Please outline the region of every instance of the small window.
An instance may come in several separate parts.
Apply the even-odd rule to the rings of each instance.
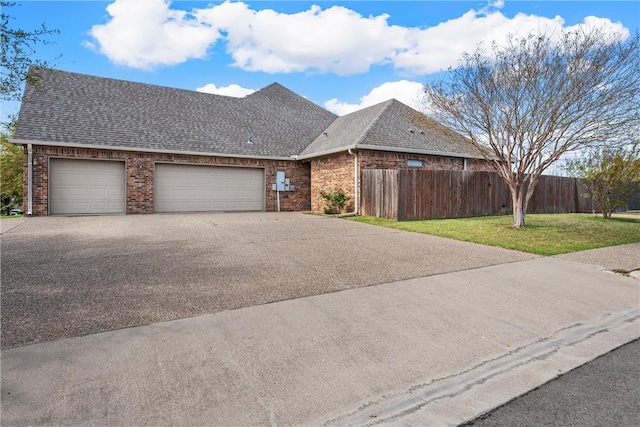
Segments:
[[[407,166],[410,167],[422,167],[423,165],[423,164],[422,160],[411,160],[411,159],[407,161]]]

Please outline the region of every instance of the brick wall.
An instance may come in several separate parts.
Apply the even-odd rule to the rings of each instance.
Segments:
[[[265,163],[266,167],[266,189],[267,193],[266,206],[266,211],[277,211],[277,193],[272,190],[272,186],[276,181],[276,171],[285,171],[285,177],[290,179],[290,184],[295,186],[295,190],[291,192],[280,192],[280,199],[281,211],[310,211],[310,195],[311,191],[310,176],[310,164],[305,162],[293,161],[272,161]]]
[[[122,160],[126,162],[126,214],[146,214],[154,212],[154,175],[156,162],[230,166],[255,167],[265,168],[265,177],[266,211],[277,211],[276,192],[271,190],[278,170],[284,170],[286,176],[295,187],[295,192],[281,192],[281,211],[301,211],[310,210],[322,212],[327,204],[320,195],[320,190],[333,191],[341,187],[351,199],[345,208],[345,213],[354,210],[354,157],[346,152],[315,159],[306,162],[279,160],[244,159],[187,155],[146,153],[37,146],[33,146],[33,215],[48,215],[49,158],[103,159]],[[419,169],[436,169],[463,170],[464,159],[458,158],[375,151],[358,151],[359,169],[408,169],[407,160],[420,160],[424,163]],[[483,160],[467,159],[467,170],[491,170],[490,164]],[[24,187],[24,204],[27,209],[27,156],[25,152]]]
[[[346,152],[314,159],[310,161],[311,169],[311,210],[315,212],[323,212],[327,204],[320,194],[321,190],[329,192],[341,189],[351,198],[347,203],[343,212],[351,212],[354,208],[354,157]]]
[[[331,191],[341,187],[349,197],[353,198],[348,202],[345,212],[351,212],[354,208],[354,157],[345,152],[311,160],[311,211],[322,212],[327,204],[320,195],[320,190]],[[358,164],[359,170],[366,169],[393,169],[397,170],[406,169],[439,170],[463,170],[465,161],[461,158],[378,151],[363,150],[358,152]],[[493,170],[490,163],[480,159],[466,159],[466,170],[489,171]],[[410,160],[422,160],[422,167],[411,167],[406,163]]]
[[[33,146],[33,215],[48,215],[49,158],[105,159],[124,160],[126,165],[126,214],[148,214],[154,212],[154,178],[156,162],[210,165],[252,167],[265,168],[265,177],[266,211],[277,211],[276,192],[271,189],[276,177],[276,171],[285,170],[285,175],[295,187],[295,192],[281,192],[281,211],[302,211],[310,209],[310,163],[282,160],[245,159],[188,155],[147,153],[37,146]],[[27,172],[26,167],[27,157],[25,153],[24,192],[24,203],[26,211],[27,199]]]
[[[417,169],[430,170],[435,169],[458,170],[463,169],[463,159],[459,158],[411,154],[377,151],[363,151],[358,153],[360,166],[361,169],[392,169],[397,170],[410,168],[407,163],[410,160],[418,160],[423,162],[422,167],[411,167]]]
[[[467,170],[476,171],[495,172],[495,170],[490,162],[480,159],[467,159]]]

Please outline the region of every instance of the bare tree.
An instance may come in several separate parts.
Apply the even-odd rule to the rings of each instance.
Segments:
[[[546,34],[530,34],[524,37],[510,36],[503,47],[494,42],[489,50],[480,45],[474,53],[465,54],[457,68],[449,70],[439,82],[425,86],[425,103],[439,121],[469,138],[509,186],[512,195],[514,228],[524,227],[527,206],[542,173],[565,153],[594,145],[611,145],[637,142],[640,137],[640,35],[611,34],[599,29],[588,31],[565,32],[558,37]]]

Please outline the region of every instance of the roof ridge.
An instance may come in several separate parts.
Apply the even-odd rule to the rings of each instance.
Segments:
[[[318,110],[321,110],[325,113],[329,114],[333,117],[333,121],[339,117],[332,112],[285,86],[277,82],[274,82],[266,86],[253,92],[242,99],[245,100],[249,100],[266,99],[272,102],[283,103],[288,104],[293,101],[303,103],[306,105],[311,105]]]
[[[273,82],[261,88],[256,90],[245,97],[246,98],[250,97],[265,91],[267,89],[271,87],[281,87],[285,88],[280,83],[276,82]]]
[[[391,106],[395,100],[395,97],[390,99],[374,105],[370,107],[372,107],[383,104],[387,104],[378,114],[364,130],[360,137],[358,139],[355,144],[356,147],[363,142],[370,130],[374,128],[384,114]],[[363,110],[358,110],[361,111]]]
[[[283,90],[300,98],[304,99],[308,101],[307,99],[290,89],[277,82],[273,82],[253,92],[245,97],[246,98],[252,97],[252,96],[260,94],[262,95],[267,94],[268,96],[269,90]]]

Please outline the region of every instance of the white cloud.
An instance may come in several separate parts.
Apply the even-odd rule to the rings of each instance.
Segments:
[[[311,71],[344,75],[362,73],[377,65],[389,65],[405,73],[418,75],[432,73],[457,65],[462,52],[474,50],[479,42],[503,41],[510,32],[523,34],[533,31],[546,31],[560,35],[565,28],[563,17],[548,18],[535,15],[518,14],[511,18],[501,14],[504,0],[491,0],[479,10],[470,10],[463,15],[431,27],[405,27],[389,24],[390,15],[364,16],[343,6],[334,6],[324,9],[315,5],[304,11],[290,14],[277,12],[271,9],[255,10],[243,2],[226,2],[192,10],[188,12],[170,8],[170,2],[163,0],[117,0],[106,8],[111,19],[105,24],[95,25],[89,33],[96,41],[84,42],[88,47],[92,43],[114,62],[137,68],[152,68],[159,65],[173,65],[195,58],[205,58],[209,48],[219,41],[224,43],[234,65],[244,70],[283,73]],[[581,27],[603,27],[611,31],[628,31],[619,23],[614,23],[605,18],[587,17]]]
[[[614,33],[624,38],[630,37],[630,31],[620,23],[612,23],[609,19],[592,16],[588,16],[584,18],[583,22],[573,26],[565,27],[563,31],[583,31],[587,32],[592,29],[597,28],[606,28],[610,33]]]
[[[149,69],[159,65],[174,65],[190,59],[205,57],[208,49],[221,35],[209,25],[184,11],[169,9],[169,3],[162,0],[117,0],[106,7],[111,19],[106,24],[93,26],[89,33],[99,43],[99,51],[115,63],[135,68]]]
[[[483,14],[471,10],[460,17],[441,23],[436,26],[424,29],[413,29],[407,49],[399,53],[394,60],[394,64],[397,68],[417,74],[428,74],[441,71],[456,66],[463,53],[473,51],[480,42],[489,45],[494,41],[500,44],[505,43],[509,34],[524,34],[540,32],[558,37],[564,32],[581,28],[603,28],[612,33],[620,33],[628,37],[629,31],[619,23],[614,23],[608,19],[602,18],[586,17],[583,23],[570,27],[565,27],[563,18],[559,16],[548,18],[534,15],[518,14],[512,18],[507,17],[498,11],[484,10]],[[496,1],[493,6],[500,6]]]
[[[85,47],[90,50],[96,51],[97,49],[96,45],[93,42],[84,40],[86,41],[81,41],[81,45]]]
[[[403,48],[408,29],[387,24],[388,15],[364,17],[350,9],[340,6],[333,6],[324,10],[317,6],[312,6],[309,10],[292,14],[279,13],[269,9],[257,11],[250,9],[246,3],[226,3],[202,10],[198,14],[199,18],[211,24],[226,34],[227,49],[233,58],[236,66],[248,71],[281,72],[298,72],[308,70],[341,74],[365,73],[371,65],[390,63],[396,51]]]
[[[196,91],[201,92],[220,95],[242,98],[256,91],[253,89],[244,88],[236,84],[230,84],[229,86],[219,87],[212,83],[209,83],[202,87],[197,88]]]
[[[492,13],[504,7],[504,0],[488,0],[486,5],[478,11],[480,15],[481,14],[485,14],[484,15]]]
[[[409,39],[408,48],[397,55],[394,63],[396,67],[418,74],[426,74],[440,71],[452,66],[456,66],[463,53],[473,51],[478,44],[482,42],[489,44],[494,40],[499,43],[504,42],[508,34],[526,34],[532,31],[556,30],[561,29],[564,21],[558,16],[552,19],[531,15],[519,14],[512,18],[508,18],[499,12],[491,12],[483,15],[471,10],[459,17],[425,29],[414,29]]]
[[[394,82],[387,82],[374,88],[366,95],[360,98],[359,104],[351,104],[339,101],[337,98],[330,99],[324,103],[324,107],[330,111],[338,115],[344,115],[375,104],[394,98],[413,108],[420,110],[422,106],[421,96],[423,85],[417,82],[403,80]]]

